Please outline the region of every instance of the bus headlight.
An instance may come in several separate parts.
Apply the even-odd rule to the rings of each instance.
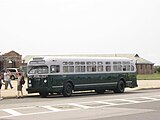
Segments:
[[[28,83],[31,83],[31,80],[29,80]]]
[[[29,87],[32,87],[32,84],[28,84]]]
[[[44,83],[47,83],[47,80],[45,78]]]

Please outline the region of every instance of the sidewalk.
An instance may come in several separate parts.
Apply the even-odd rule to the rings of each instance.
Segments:
[[[149,89],[160,88],[160,80],[138,80],[138,87],[136,88],[128,88],[126,89],[132,90],[147,89]],[[2,96],[4,98],[16,98],[17,92],[17,81],[15,80],[11,82],[13,83],[12,84],[14,88],[12,90],[9,85],[7,90],[4,89],[4,84],[1,90]],[[38,95],[38,93],[34,94],[28,94],[26,90],[27,86],[26,82],[25,85],[23,87],[23,92],[24,96],[27,96],[25,97],[33,95]]]

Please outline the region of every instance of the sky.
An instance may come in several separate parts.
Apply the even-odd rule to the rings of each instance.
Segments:
[[[0,50],[1,54],[14,50],[23,56],[30,55],[46,55],[69,54],[117,54],[121,53],[126,54],[137,54],[141,57],[146,59],[156,64],[156,65],[160,65],[160,49],[159,45],[160,41],[160,0],[0,0],[0,39],[1,45]]]

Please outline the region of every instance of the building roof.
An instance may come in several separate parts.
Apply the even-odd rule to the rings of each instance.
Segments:
[[[12,50],[12,51],[2,54],[2,56],[8,56],[12,55],[17,56],[22,56],[20,54]]]
[[[125,57],[136,61],[137,64],[155,64],[151,62],[143,58],[142,58],[137,54],[70,54],[68,55],[28,55],[23,58],[24,61],[25,59],[25,63],[26,63],[34,57],[47,56],[73,56],[71,57],[77,56],[75,57],[79,56],[92,57]]]

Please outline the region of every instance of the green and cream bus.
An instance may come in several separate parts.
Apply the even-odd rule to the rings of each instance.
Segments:
[[[54,93],[63,94],[63,96],[71,96],[73,91],[94,90],[98,93],[104,93],[106,89],[107,90],[111,90],[115,92],[116,93],[122,93],[124,92],[126,87],[128,87],[132,88],[137,87],[136,70],[135,62],[133,60],[126,58],[122,58],[114,57],[110,58],[106,57],[81,57],[53,56],[48,56],[43,57],[36,57],[29,61],[27,66],[28,80],[28,87],[27,89],[28,93],[39,93],[42,97],[46,97],[49,93]]]

